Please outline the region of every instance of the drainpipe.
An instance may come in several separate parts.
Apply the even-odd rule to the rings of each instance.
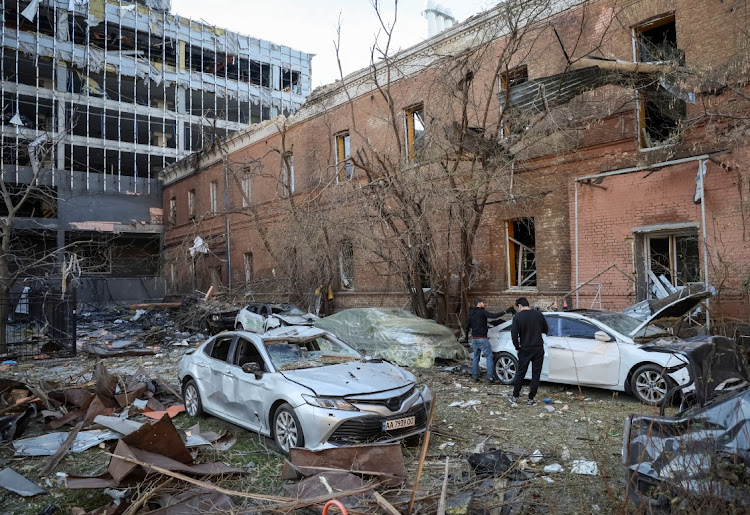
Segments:
[[[704,287],[707,292],[709,288],[709,278],[708,255],[706,219],[705,207],[706,203],[706,198],[704,184],[704,175],[706,172],[706,160],[704,159],[699,161],[698,173],[701,196],[701,219],[703,246],[704,274]],[[710,317],[709,308],[710,298],[706,298],[706,331],[710,334]]]
[[[574,230],[575,264],[575,306],[577,310],[579,307],[579,262],[578,229],[578,183],[577,179],[574,183]]]
[[[230,292],[232,288],[231,263],[230,232],[229,213],[229,175],[228,156],[224,154],[224,177],[225,181],[224,204],[225,232],[226,264],[227,262],[227,287]]]

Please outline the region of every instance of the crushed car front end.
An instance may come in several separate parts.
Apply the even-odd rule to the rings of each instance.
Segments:
[[[305,397],[305,402],[295,409],[305,430],[306,447],[313,450],[336,446],[377,442],[383,443],[401,440],[424,433],[426,429],[432,397],[429,387],[411,384],[401,388],[379,392],[347,395],[339,397],[310,395]]]
[[[682,352],[689,358],[691,373],[691,391],[695,404],[674,417],[634,414],[627,417],[625,423],[622,456],[627,475],[629,495],[635,502],[654,506],[667,507],[676,501],[706,503],[718,509],[719,504],[750,510],[750,377],[734,342],[723,337],[699,337],[672,344],[661,343],[664,351]]]

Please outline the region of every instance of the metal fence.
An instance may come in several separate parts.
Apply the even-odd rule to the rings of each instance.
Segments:
[[[12,293],[8,299],[0,299],[0,314],[6,314],[0,317],[0,361],[72,357],[76,352],[76,292],[74,288],[64,294],[60,292],[40,291],[25,287],[23,293]]]

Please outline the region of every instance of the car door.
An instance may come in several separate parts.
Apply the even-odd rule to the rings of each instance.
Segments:
[[[221,415],[226,414],[226,407],[229,400],[227,394],[230,381],[228,376],[230,365],[229,361],[232,355],[232,346],[234,335],[216,336],[209,353],[207,377],[200,382],[204,385],[204,402],[208,410]]]
[[[594,334],[601,329],[587,320],[560,317],[560,335],[565,347],[562,351],[566,353],[571,362],[569,367],[556,370],[556,377],[562,382],[601,386],[610,386],[618,383],[620,360],[619,347],[614,338],[608,342],[597,341]]]
[[[546,314],[545,316],[549,329],[548,333],[543,336],[545,351],[545,356],[542,370],[541,379],[556,382],[561,375],[561,369],[565,369],[570,367],[572,362],[572,355],[564,339],[560,335],[560,317],[556,315],[552,315]],[[531,370],[526,376],[530,378]]]
[[[270,369],[258,348],[259,344],[248,338],[238,335],[236,342],[233,362],[228,367],[225,375],[228,379],[226,394],[227,392],[226,415],[240,425],[253,430],[267,429],[267,412],[273,391],[270,386],[271,378]],[[263,374],[256,378],[255,374],[242,371],[242,365],[252,362],[257,363]]]

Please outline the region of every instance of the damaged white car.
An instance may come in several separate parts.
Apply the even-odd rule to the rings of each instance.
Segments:
[[[659,320],[673,320],[694,309],[696,305],[711,294],[701,292],[680,298],[663,306],[644,321],[639,320],[620,312],[589,310],[543,313],[549,325],[549,334],[544,335],[544,359],[540,380],[556,383],[590,386],[631,393],[641,402],[651,405],[659,405],[664,402],[670,389],[688,384],[690,380],[687,357],[677,353],[654,352],[641,345],[647,341],[672,334],[669,328],[654,323]],[[492,346],[496,378],[504,384],[513,384],[518,366],[517,354],[511,339],[511,320],[489,330],[488,335]],[[530,366],[526,378],[532,377]]]
[[[178,372],[187,413],[193,417],[205,412],[274,439],[283,452],[288,452],[291,447],[304,447],[315,450],[339,445],[393,441],[417,435],[425,431],[432,394],[426,386],[417,385],[414,375],[408,371],[378,359],[367,358],[331,334],[312,327],[290,326],[275,329],[260,335],[244,331],[226,332],[212,337],[181,361]]]

